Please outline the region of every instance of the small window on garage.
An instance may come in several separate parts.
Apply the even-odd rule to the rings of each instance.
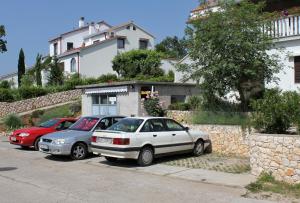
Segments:
[[[100,104],[99,101],[99,96],[97,95],[93,95],[92,98],[92,104]]]
[[[295,56],[294,59],[294,77],[295,83],[300,83],[300,56]]]
[[[186,96],[184,95],[171,95],[171,104],[178,103],[184,103],[186,99]]]

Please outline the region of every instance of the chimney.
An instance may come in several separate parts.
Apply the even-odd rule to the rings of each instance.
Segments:
[[[84,18],[85,17],[81,17],[79,21],[79,28],[83,27],[85,25]]]
[[[89,35],[93,34],[94,32],[95,34],[95,27],[94,22],[91,22],[89,26]]]

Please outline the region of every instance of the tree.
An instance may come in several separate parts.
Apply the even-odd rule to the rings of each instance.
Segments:
[[[206,91],[208,96],[216,95],[219,97],[223,97],[230,92],[238,92],[237,100],[239,100],[244,111],[248,110],[250,100],[261,95],[265,84],[276,80],[275,74],[280,71],[280,64],[277,56],[269,54],[266,52],[274,47],[272,38],[264,31],[270,29],[263,15],[262,11],[264,4],[260,3],[256,4],[246,1],[242,1],[238,4],[230,1],[220,5],[222,8],[215,12],[208,11],[205,18],[198,19],[191,22],[191,26],[188,27],[186,31],[188,39],[189,55],[193,62],[191,65],[182,65],[178,67],[178,71],[183,71],[186,79],[193,79],[201,82],[202,89]]]
[[[50,65],[50,73],[48,79],[48,84],[51,85],[62,85],[63,83],[64,77],[63,72],[60,66],[59,66],[60,64],[58,63],[58,59],[56,58],[55,57]]]
[[[125,78],[136,78],[137,76],[154,77],[164,76],[164,71],[160,68],[161,62],[161,56],[158,52],[151,50],[133,50],[123,53],[119,54],[114,58],[112,62],[113,64],[113,70],[115,71],[121,76]]]
[[[163,53],[168,57],[178,59],[180,59],[187,55],[187,51],[186,42],[185,38],[180,39],[176,36],[172,37],[167,37],[158,44],[155,47],[156,51]]]
[[[20,53],[19,51],[18,67],[18,85],[20,88],[21,84],[21,81],[22,77],[25,73],[25,57],[23,49],[21,47]]]
[[[38,86],[42,86],[42,77],[41,73],[43,69],[44,70],[48,69],[50,64],[52,60],[51,56],[44,59],[43,58],[41,54],[37,54],[36,59],[36,61],[34,67],[29,71],[29,75],[30,74],[35,76],[36,85]]]
[[[2,38],[6,36],[5,27],[2,25],[0,25],[0,53],[6,52],[7,50],[6,45],[7,41],[3,39]]]

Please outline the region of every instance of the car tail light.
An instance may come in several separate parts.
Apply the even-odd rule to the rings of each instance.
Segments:
[[[91,138],[91,142],[96,142],[97,140],[97,136],[92,136]]]
[[[113,138],[113,144],[116,145],[129,145],[130,143],[130,139],[128,138]]]

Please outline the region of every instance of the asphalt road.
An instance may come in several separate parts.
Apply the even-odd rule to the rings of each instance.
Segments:
[[[8,143],[5,137],[0,137],[0,203],[13,202],[82,202],[214,202],[234,202],[238,203],[249,202],[263,202],[256,200],[243,198],[241,195],[245,194],[245,189],[228,187],[203,183],[175,178],[128,170],[124,167],[105,167],[89,163],[102,160],[98,157],[96,157],[81,161],[73,161],[65,157],[52,157],[36,151],[28,150],[23,150]]]

